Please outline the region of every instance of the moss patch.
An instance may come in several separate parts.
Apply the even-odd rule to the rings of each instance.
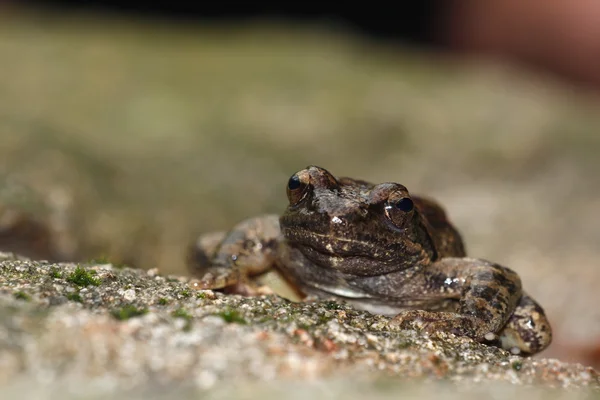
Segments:
[[[229,309],[217,314],[219,316],[225,321],[229,323],[247,324],[247,322],[241,315],[238,311]]]
[[[52,268],[49,275],[53,278],[56,279],[62,279],[63,277],[63,273],[57,268]]]
[[[19,300],[28,301],[30,301],[31,300],[31,296],[26,293],[22,291],[19,291],[14,293],[14,297]]]
[[[99,286],[101,282],[100,278],[94,277],[94,273],[88,271],[78,265],[77,268],[72,273],[67,276],[66,280],[71,283],[75,284],[75,285],[84,287],[90,285]]]
[[[79,293],[69,293],[65,295],[68,300],[80,303],[84,302],[83,301],[83,300]]]
[[[179,308],[172,313],[172,316],[176,318],[181,318],[185,320],[186,322],[183,329],[188,332],[191,328],[191,323],[192,317],[185,309],[181,308]]]
[[[523,365],[521,361],[517,360],[517,361],[512,362],[511,366],[513,370],[518,371],[520,371],[522,369],[522,365]]]
[[[149,311],[145,308],[138,308],[132,305],[126,305],[121,308],[111,311],[111,315],[115,318],[119,320],[125,320],[143,315]]]

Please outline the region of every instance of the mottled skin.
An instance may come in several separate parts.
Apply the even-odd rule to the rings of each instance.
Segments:
[[[542,308],[523,291],[519,276],[508,268],[482,259],[468,258],[460,235],[448,220],[445,211],[433,200],[409,194],[407,188],[397,183],[374,184],[348,178],[336,178],[322,167],[310,166],[290,177],[287,190],[289,205],[282,216],[269,215],[245,220],[228,232],[202,236],[194,246],[191,259],[193,271],[200,279],[195,286],[199,288],[223,289],[248,294],[260,293],[250,283],[252,278],[274,267],[297,291],[300,297],[335,298],[348,302],[356,308],[394,317],[392,323],[402,328],[418,328],[427,332],[442,331],[465,336],[526,355],[534,354],[546,348],[551,342],[551,328]]]

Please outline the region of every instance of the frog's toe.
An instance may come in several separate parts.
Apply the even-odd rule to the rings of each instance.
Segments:
[[[191,284],[195,289],[204,290],[213,289],[220,289],[234,285],[240,280],[238,271],[229,268],[213,267],[211,268],[207,268],[199,279],[194,279]]]

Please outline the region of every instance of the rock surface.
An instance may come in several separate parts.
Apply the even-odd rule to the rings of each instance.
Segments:
[[[400,390],[420,396],[440,398],[442,389],[445,397],[479,395],[490,390],[539,396],[550,394],[555,398],[600,391],[600,376],[591,368],[550,359],[526,359],[466,339],[440,334],[427,337],[413,331],[396,331],[388,326],[388,318],[357,311],[335,302],[293,303],[273,295],[250,298],[191,289],[188,278],[162,275],[157,271],[115,267],[109,264],[58,264],[31,260],[8,253],[0,253],[0,383],[9,394],[48,397],[54,394],[92,397],[158,398],[171,396],[192,397],[200,391],[213,398],[252,397],[276,398],[284,393],[299,398],[329,396],[387,398]],[[288,387],[298,388],[290,393]]]

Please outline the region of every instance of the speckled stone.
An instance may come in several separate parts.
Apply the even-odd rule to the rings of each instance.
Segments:
[[[36,388],[60,388],[61,393],[84,393],[88,396],[132,391],[141,397],[146,391],[155,396],[178,389],[183,397],[199,390],[222,394],[223,398],[252,389],[257,393],[267,390],[275,396],[282,382],[323,394],[317,387],[327,387],[331,393],[349,398],[367,393],[385,398],[390,387],[407,388],[426,397],[439,397],[435,387],[449,387],[444,396],[469,388],[474,393],[493,386],[505,390],[545,390],[561,388],[560,393],[600,391],[600,377],[592,368],[551,359],[524,359],[499,349],[441,333],[428,337],[413,331],[398,331],[388,325],[389,318],[356,311],[345,305],[333,302],[293,303],[272,295],[251,298],[191,289],[187,277],[164,276],[158,271],[114,267],[109,264],[55,264],[28,260],[9,253],[1,253],[0,261],[0,384],[16,393],[33,395]],[[73,275],[79,267],[79,279]]]

